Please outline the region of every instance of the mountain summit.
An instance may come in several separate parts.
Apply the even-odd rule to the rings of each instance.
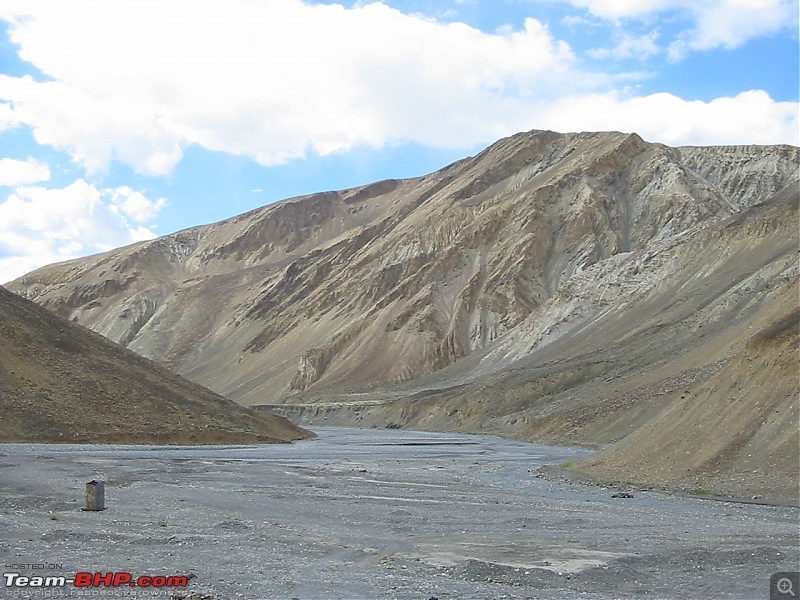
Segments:
[[[796,349],[798,148],[789,146],[669,147],[621,133],[562,134],[535,130],[503,139],[481,153],[426,176],[289,199],[218,223],[34,271],[7,287],[245,405],[275,405],[306,419],[328,417],[331,422],[491,431],[530,439],[606,446],[595,467],[686,485],[698,477],[732,493],[786,492],[780,477],[797,476]],[[740,477],[755,454],[769,461],[770,469]]]

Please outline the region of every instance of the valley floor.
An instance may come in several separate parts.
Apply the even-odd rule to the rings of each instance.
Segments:
[[[586,450],[546,446],[482,436],[392,430],[317,428],[319,438],[286,445],[168,447],[164,446],[0,445],[0,552],[7,572],[15,565],[44,565],[37,575],[73,575],[77,572],[129,571],[134,575],[194,575],[186,589],[151,591],[130,587],[105,591],[105,597],[212,599],[396,599],[657,598],[767,598],[771,573],[798,569],[798,508],[715,501],[633,489],[631,497],[614,497],[620,490],[537,476],[542,464],[560,465],[588,454]],[[94,478],[106,480],[106,511],[82,512],[84,484]],[[32,588],[0,588],[6,597],[37,597]],[[47,590],[51,597],[77,596],[81,589]]]

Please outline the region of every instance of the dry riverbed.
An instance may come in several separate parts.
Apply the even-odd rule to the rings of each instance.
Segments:
[[[631,490],[633,498],[617,497],[617,489],[535,476],[541,464],[558,465],[586,454],[584,450],[539,445],[482,436],[385,430],[314,428],[320,439],[285,445],[185,447],[0,444],[0,554],[8,571],[31,576],[73,576],[78,572],[130,572],[133,576],[194,575],[186,588],[159,589],[126,586],[112,589],[5,587],[5,597],[100,597],[215,599],[346,599],[701,598],[767,598],[771,573],[799,569],[798,509],[676,496],[654,491]],[[106,480],[106,511],[82,512],[84,484],[94,478]]]

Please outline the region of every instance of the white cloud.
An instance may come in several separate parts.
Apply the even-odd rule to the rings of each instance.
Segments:
[[[798,18],[798,9],[796,0],[718,0],[714,2],[692,4],[697,26],[684,34],[670,46],[670,55],[673,60],[681,60],[689,50],[706,50],[718,47],[735,48],[753,38],[777,32],[785,28],[792,27],[796,29]]]
[[[598,26],[598,22],[593,19],[590,19],[583,16],[571,15],[567,15],[561,19],[561,24],[572,29],[579,28],[594,28]]]
[[[107,190],[113,203],[112,210],[118,213],[120,212],[130,218],[137,222],[147,222],[153,219],[157,214],[167,203],[166,198],[160,198],[156,201],[152,201],[147,198],[140,192],[134,190],[126,186],[122,186],[112,190]]]
[[[16,186],[46,181],[50,179],[50,171],[48,166],[31,158],[25,161],[22,161],[8,158],[4,158],[0,160],[0,186]]]
[[[609,49],[604,48],[591,50],[588,53],[591,57],[600,60],[611,58],[619,59],[634,58],[645,59],[661,52],[656,42],[659,36],[658,31],[653,31],[648,34],[640,36],[634,36],[627,34],[623,34],[614,47]]]
[[[797,26],[798,9],[796,0],[563,0],[577,6],[588,9],[593,15],[612,20],[636,18],[642,19],[669,12],[675,12],[682,15],[692,23],[689,29],[681,34],[670,46],[670,55],[675,60],[680,60],[689,50],[706,50],[719,47],[734,48],[756,37],[774,33]]]
[[[151,201],[140,193],[125,187],[103,191],[80,179],[63,188],[53,189],[36,186],[20,186],[0,206],[0,282],[6,282],[46,264],[104,251],[140,240],[154,238],[155,234],[142,224],[152,219],[164,204],[166,200]]]
[[[542,125],[560,131],[602,130],[616,130],[639,133],[644,139],[675,145],[693,145],[770,144],[777,138],[795,145],[800,144],[800,124],[798,120],[798,103],[774,102],[764,91],[749,91],[730,98],[719,98],[709,102],[687,101],[668,93],[655,94],[644,97],[624,97],[617,93],[602,94],[561,99],[558,103],[542,109]]]
[[[0,76],[0,98],[13,101],[15,120],[32,126],[37,142],[67,150],[91,172],[104,170],[114,158],[132,165],[141,173],[164,174],[173,168],[188,145],[197,144],[211,150],[251,156],[265,165],[284,162],[313,150],[324,155],[360,144],[381,145],[389,141],[409,140],[438,146],[463,147],[508,132],[510,115],[495,111],[508,97],[525,98],[567,87],[573,56],[567,45],[554,39],[544,25],[530,18],[521,30],[489,35],[461,23],[442,23],[373,3],[350,9],[337,5],[309,5],[297,0],[244,1],[126,0],[112,3],[96,0],[72,3],[67,12],[44,0],[7,0],[0,16],[12,21],[12,40],[21,46],[20,55],[48,76],[50,81]]]
[[[360,145],[378,146],[406,141],[443,148],[468,148],[514,132],[559,123],[563,129],[625,129],[635,120],[627,111],[633,106],[656,106],[658,97],[628,98],[612,93],[598,96],[621,79],[608,74],[581,72],[569,45],[554,38],[544,24],[529,18],[522,29],[485,33],[461,23],[442,23],[422,16],[406,15],[379,2],[355,4],[351,9],[338,5],[314,5],[295,0],[170,0],[83,0],[62,11],[54,0],[3,0],[0,19],[10,20],[12,40],[21,47],[20,55],[48,77],[48,82],[0,75],[0,127],[29,124],[37,142],[67,151],[90,173],[105,170],[112,159],[123,162],[148,175],[170,173],[189,145],[251,157],[268,166],[316,152],[324,155]],[[783,24],[786,0],[568,0],[606,18],[639,17],[675,8],[695,16],[698,30],[678,40],[684,49],[706,44],[729,43]],[[653,113],[642,121],[642,133],[664,142],[716,143],[723,134],[708,125],[708,111],[672,96],[683,118],[701,120],[663,124],[663,114]],[[789,142],[796,139],[795,123],[785,119],[786,106],[762,95],[759,107],[766,112],[737,122],[727,137],[740,141]],[[606,56],[657,52],[655,35],[623,38]],[[576,103],[588,110],[570,123],[563,118]],[[744,22],[732,8],[751,14],[761,1],[763,14]],[[132,198],[119,214],[140,214]],[[591,109],[601,96],[609,113]],[[687,131],[687,138],[674,138],[673,130]]]
[[[15,126],[18,124],[18,119],[14,112],[10,103],[6,102],[0,102],[0,132]]]

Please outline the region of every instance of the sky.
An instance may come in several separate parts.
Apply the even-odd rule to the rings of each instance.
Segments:
[[[506,135],[528,130],[636,132],[646,140],[674,145],[800,144],[798,0],[394,0],[372,1],[230,0],[4,0],[0,6],[0,282],[6,282],[47,264],[91,254],[198,225],[218,221],[284,198],[362,185],[383,179],[421,176],[479,151]]]

